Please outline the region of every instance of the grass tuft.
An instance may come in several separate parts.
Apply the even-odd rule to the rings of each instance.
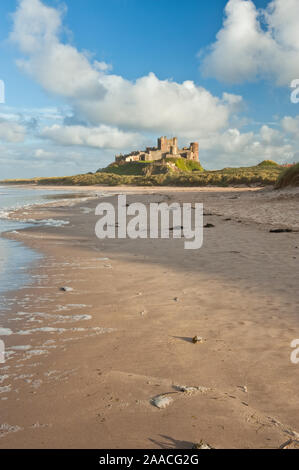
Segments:
[[[283,171],[278,178],[276,185],[276,188],[279,189],[284,188],[290,186],[299,186],[299,163],[295,164],[295,165],[291,166]]]

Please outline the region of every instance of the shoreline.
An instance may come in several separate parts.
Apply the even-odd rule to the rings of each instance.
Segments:
[[[14,255],[14,245],[10,249],[10,241],[15,242],[15,246],[21,247],[26,259],[25,263],[30,269],[30,262],[35,260],[39,255],[36,250],[31,250],[22,241],[13,238],[13,234],[32,225],[64,225],[65,222],[51,219],[45,219],[37,216],[38,212],[46,209],[50,209],[61,205],[70,206],[77,203],[80,198],[81,202],[97,197],[96,193],[90,190],[86,193],[69,188],[65,188],[63,192],[53,188],[56,192],[48,191],[43,188],[34,188],[44,193],[42,197],[45,200],[36,202],[27,202],[20,205],[16,197],[15,206],[9,207],[3,207],[0,211],[0,220],[4,222],[4,228],[1,224],[0,231],[0,236],[3,241],[6,240],[8,245],[2,246],[4,253],[6,249],[12,251],[12,255]],[[26,271],[25,265],[22,267],[22,256],[14,261],[19,267],[15,267],[16,271],[20,269]],[[1,295],[3,299],[5,295],[6,288],[1,288]],[[32,190],[31,187],[24,188],[12,187],[12,189],[25,189]],[[29,218],[28,215],[30,212],[35,214],[35,218]],[[6,271],[11,269],[11,260],[6,267]],[[20,279],[19,287],[22,287],[23,284]],[[10,287],[8,292],[17,288]],[[20,253],[15,255],[20,257]],[[5,265],[5,256],[3,260]],[[30,261],[30,255],[32,259]]]
[[[31,183],[26,184],[0,183],[0,186],[12,187],[26,189],[35,189],[64,190],[74,190],[75,187],[80,191],[101,190],[104,192],[123,190],[135,192],[152,191],[172,192],[176,190],[182,192],[223,191],[232,191],[236,190],[245,191],[251,191],[274,190],[274,185],[268,185],[265,186],[257,185],[248,186],[243,184],[242,185],[220,186],[213,185],[209,186],[147,186],[125,185],[99,185],[101,184],[93,185],[64,185],[56,184],[42,185]],[[277,188],[275,191],[279,191]]]
[[[188,448],[202,439],[214,447],[256,447],[277,448],[299,430],[299,423],[295,413],[298,382],[295,365],[290,363],[290,341],[298,336],[296,273],[295,247],[298,242],[298,233],[270,235],[267,223],[283,225],[291,213],[263,222],[266,210],[260,208],[261,216],[251,220],[252,214],[242,206],[256,205],[262,195],[249,190],[192,188],[150,188],[134,191],[126,187],[129,203],[139,199],[171,202],[204,199],[205,208],[215,215],[205,217],[216,226],[205,234],[205,246],[194,255],[182,250],[182,240],[100,241],[93,236],[96,219],[92,211],[96,201],[79,202],[71,206],[46,206],[32,211],[32,218],[47,214],[58,219],[69,217],[70,224],[63,227],[34,226],[12,236],[45,254],[42,264],[31,269],[37,285],[10,293],[14,303],[9,324],[13,334],[5,338],[8,346],[31,346],[26,350],[16,349],[0,374],[9,375],[0,386],[12,388],[0,394],[2,425],[9,425],[0,434],[0,447],[111,448]],[[163,411],[152,406],[151,399],[159,393],[173,397],[173,403]],[[183,386],[206,388],[182,394],[176,387]],[[193,345],[190,340],[196,333],[204,338],[204,344]],[[63,293],[58,289],[66,284],[72,287],[73,292]],[[124,188],[104,188],[113,193],[123,192]],[[289,202],[278,200],[277,207]],[[229,199],[241,192],[240,199]],[[261,205],[268,207],[268,198]],[[115,201],[109,194],[109,202]],[[225,220],[229,214],[233,220]]]

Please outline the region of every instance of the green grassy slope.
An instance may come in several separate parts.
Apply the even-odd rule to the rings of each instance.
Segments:
[[[261,167],[279,167],[280,165],[275,162],[276,161],[270,160],[265,160],[263,161],[256,166]]]
[[[184,172],[188,172],[199,171],[201,172],[205,170],[203,168],[201,165],[198,161],[188,160],[184,158],[180,158],[174,159],[170,158],[166,161],[176,164],[174,165],[180,170]]]
[[[142,176],[146,170],[146,169],[150,167],[151,163],[152,162],[127,162],[125,163],[113,163],[107,167],[103,169],[99,169],[96,173],[107,173],[119,175],[129,175]]]
[[[107,167],[103,169],[99,169],[98,172],[103,173],[111,173],[119,175],[129,175],[142,176],[148,173],[153,174],[159,174],[163,173],[172,172],[171,167],[168,163],[174,164],[177,169],[184,172],[204,171],[200,163],[195,161],[185,159],[185,158],[170,158],[162,161],[148,162],[132,162],[112,163]]]

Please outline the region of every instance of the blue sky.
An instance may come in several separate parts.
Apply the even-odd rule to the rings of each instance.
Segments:
[[[115,154],[154,143],[158,135],[177,135],[182,144],[198,139],[201,162],[207,168],[253,164],[265,158],[272,158],[282,163],[298,160],[299,118],[298,106],[290,102],[290,82],[299,77],[299,10],[297,0],[219,0],[212,2],[193,0],[55,0],[2,0],[0,6],[0,44],[1,62],[0,77],[6,85],[5,103],[0,105],[0,178],[72,174],[96,170],[112,161]]]

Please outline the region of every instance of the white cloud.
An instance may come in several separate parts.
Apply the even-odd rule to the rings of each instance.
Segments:
[[[22,52],[29,54],[34,54],[43,51],[50,44],[56,42],[56,37],[61,28],[61,18],[62,12],[48,7],[38,0],[33,0],[25,1],[21,0],[17,9],[13,16],[14,24],[14,28],[10,36],[11,40],[18,43]]]
[[[65,152],[65,148],[64,150],[55,148],[54,149],[36,148],[33,152],[34,157],[40,162],[45,161],[53,162],[57,161],[61,161],[61,155],[63,152],[63,156],[64,162],[70,161],[74,163],[79,163],[82,158],[82,154],[78,152],[70,151]]]
[[[79,111],[85,115],[94,123],[101,122],[133,129],[140,129],[155,132],[170,132],[186,137],[199,137],[207,132],[215,131],[224,128],[228,123],[230,115],[230,104],[214,96],[204,88],[196,86],[193,81],[186,81],[181,84],[167,80],[159,80],[153,72],[147,76],[142,77],[135,82],[131,82],[119,76],[105,74],[99,79],[107,92],[99,102],[83,100],[79,103]]]
[[[260,130],[260,137],[261,141],[267,144],[276,145],[281,145],[283,142],[283,136],[281,132],[266,125],[263,125]]]
[[[14,27],[10,37],[27,57],[17,63],[21,68],[32,77],[47,91],[65,97],[74,109],[78,120],[84,120],[93,126],[104,124],[134,130],[169,133],[194,139],[199,138],[207,132],[214,132],[227,126],[232,112],[242,97],[227,94],[221,98],[216,97],[204,88],[197,86],[191,80],[180,84],[170,80],[159,80],[153,72],[133,82],[109,73],[110,66],[105,63],[96,61],[91,63],[87,55],[78,51],[75,47],[61,42],[62,20],[62,12],[44,5],[40,0],[22,0],[14,16]]]
[[[223,101],[233,106],[237,109],[242,105],[243,101],[243,100],[242,96],[238,95],[231,94],[226,92],[224,92],[222,97]]]
[[[206,75],[215,77],[221,81],[237,83],[260,78],[273,79],[277,85],[289,85],[292,79],[299,77],[299,0],[273,0],[265,10],[257,10],[252,0],[229,0],[225,9],[226,16],[222,28],[218,33],[216,41],[210,48],[201,65],[201,69]]]
[[[26,131],[25,127],[21,125],[16,122],[8,120],[0,120],[0,141],[2,141],[10,143],[19,143],[25,141]]]
[[[104,167],[108,165],[113,157],[114,152],[110,150],[99,150],[98,148],[78,147],[68,147],[54,144],[48,144],[47,142],[30,140],[26,142],[26,145],[19,145],[18,143],[0,144],[0,157],[1,179],[8,178],[21,178],[39,176],[60,176],[84,173],[88,171],[95,171],[100,167]]]
[[[41,136],[49,139],[60,145],[75,145],[111,149],[124,148],[130,146],[134,146],[140,142],[140,136],[137,134],[124,132],[118,129],[103,125],[96,127],[86,127],[78,125],[68,126],[62,126],[56,124],[50,127],[46,127],[41,131]]]
[[[289,133],[289,134],[293,135],[293,137],[297,138],[298,141],[299,139],[299,115],[295,117],[293,117],[287,116],[282,119],[282,126],[285,132]]]
[[[14,25],[10,38],[28,58],[17,62],[20,68],[33,77],[49,92],[69,98],[81,97],[90,98],[100,98],[105,91],[99,82],[99,68],[104,67],[103,63],[96,62],[94,67],[90,64],[87,56],[78,52],[72,45],[60,43],[59,36],[62,30],[62,19],[63,11],[46,6],[39,0],[21,0],[18,9],[13,15]]]
[[[266,159],[270,159],[282,164],[294,161],[297,157],[295,143],[291,140],[284,139],[283,135],[280,131],[263,125],[257,133],[251,132],[241,133],[239,129],[231,128],[222,133],[218,133],[200,141],[200,154],[202,162],[206,168],[221,168],[224,166],[236,166],[243,165],[247,166],[254,165]]]
[[[238,129],[234,128],[228,128],[225,132],[212,135],[205,139],[200,142],[200,148],[205,149],[218,149],[221,154],[221,152],[228,153],[238,153],[244,150],[247,145],[252,142],[254,136],[254,132],[244,133],[242,134]]]
[[[40,148],[39,148],[34,151],[34,156],[38,159],[54,160],[57,155],[53,152]],[[60,156],[59,157],[60,159]]]

